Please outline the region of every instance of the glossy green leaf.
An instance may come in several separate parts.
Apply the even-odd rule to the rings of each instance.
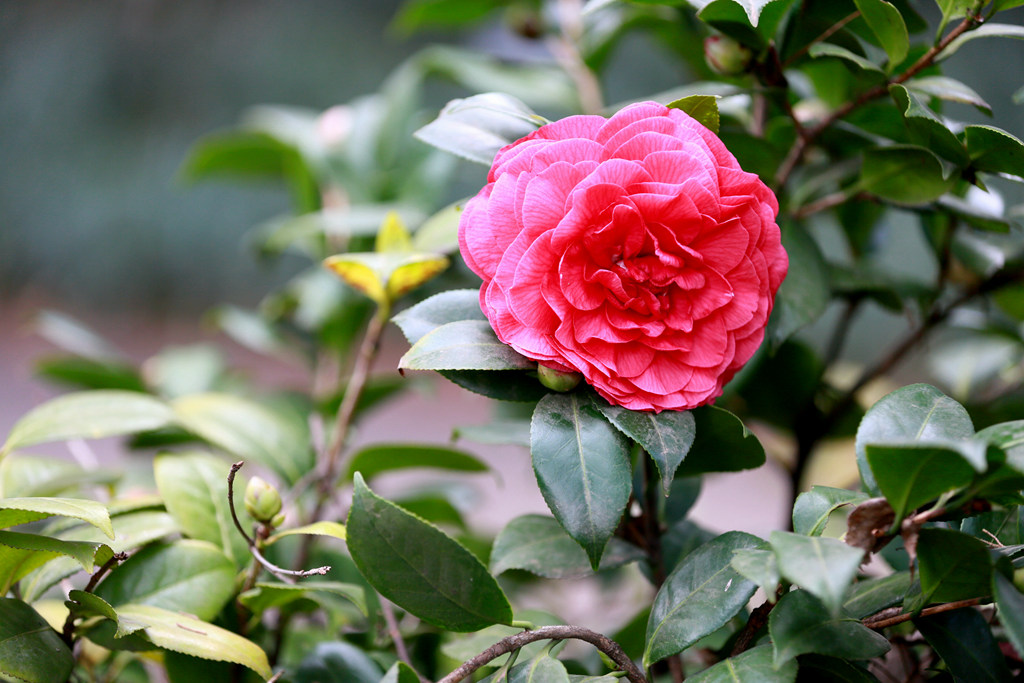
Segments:
[[[773,346],[777,347],[797,331],[821,316],[829,302],[830,289],[828,272],[824,258],[817,243],[802,226],[795,222],[784,222],[782,228],[783,244],[789,256],[789,268],[787,276],[777,293],[774,310],[770,319],[766,337]]]
[[[949,44],[939,55],[939,60],[944,60],[956,52],[965,44],[974,40],[982,38],[1000,37],[1024,39],[1024,26],[992,22],[988,22],[960,35]]]
[[[866,460],[865,446],[869,443],[884,443],[891,444],[903,442],[970,439],[975,432],[968,412],[958,403],[930,385],[914,384],[899,389],[882,398],[867,411],[858,428],[855,443],[858,465],[864,487],[870,494],[877,496],[880,492]]]
[[[870,673],[867,664],[860,665],[845,659],[814,654],[805,654],[798,658],[801,681],[805,676],[808,681],[827,683],[880,683],[879,679]]]
[[[686,113],[698,122],[716,134],[719,132],[720,116],[718,106],[718,96],[712,95],[691,95],[670,102],[667,106],[671,108],[678,109]]]
[[[533,466],[542,495],[557,520],[573,539],[583,547],[593,567],[597,568],[606,545],[617,527],[629,498],[631,487],[630,445],[624,436],[604,418],[589,398],[580,394],[549,394],[539,401],[533,414],[531,430],[531,451]]]
[[[474,456],[466,452],[452,448],[419,444],[401,444],[375,443],[359,450],[352,457],[347,478],[352,478],[356,472],[360,472],[367,481],[381,473],[412,468],[423,468],[465,472],[483,472],[488,470],[488,466]]]
[[[664,411],[660,413],[633,411],[616,406],[608,405],[601,401],[596,404],[599,409],[612,424],[630,438],[639,444],[651,457],[659,469],[664,495],[668,496],[676,469],[685,458],[694,442],[696,434],[696,422],[691,411]]]
[[[772,39],[779,24],[793,2],[788,0],[689,0],[689,4],[695,6],[699,11],[699,18],[724,33],[752,47],[762,47]]]
[[[269,608],[284,606],[296,600],[318,593],[322,593],[340,596],[353,604],[364,615],[368,614],[364,588],[359,585],[339,582],[306,580],[296,584],[258,582],[250,589],[240,594],[237,599],[254,614],[259,615]]]
[[[893,508],[897,521],[913,510],[945,493],[968,485],[974,477],[975,470],[963,457],[959,451],[949,447],[920,444],[909,444],[892,446],[869,444],[865,447],[866,458],[878,487]]]
[[[987,596],[991,586],[992,562],[987,544],[976,538],[958,531],[939,528],[924,528],[919,531],[917,550],[921,587],[925,602],[947,602]]]
[[[776,588],[781,578],[775,553],[771,550],[760,548],[736,550],[730,562],[731,567],[742,576],[753,582],[764,591],[770,600],[774,601]]]
[[[795,501],[792,514],[793,528],[796,533],[808,536],[819,536],[824,532],[831,514],[842,507],[867,500],[868,496],[861,492],[824,486],[813,486],[811,490],[800,494]]]
[[[499,672],[485,681],[493,683],[570,683],[568,672],[562,663],[551,656],[542,649],[531,658],[516,664],[508,672],[507,678]]]
[[[438,148],[474,162],[490,166],[497,151],[506,145],[532,132],[545,122],[522,102],[509,95],[493,92],[450,101],[441,111],[436,119],[415,132],[415,137]]]
[[[236,568],[220,549],[207,542],[195,540],[181,540],[170,544],[156,544],[145,547],[123,563],[98,586],[95,593],[117,609],[126,604],[145,605],[194,614],[203,619],[213,619],[234,593]]]
[[[246,541],[234,526],[227,497],[227,480],[229,465],[220,458],[201,453],[165,453],[154,458],[154,478],[167,509],[188,537],[214,543],[238,568],[246,565],[252,560]],[[236,494],[236,508],[240,513],[240,519],[247,520],[242,503],[242,491],[240,486]]]
[[[585,577],[594,573],[584,551],[553,518],[541,515],[524,515],[511,520],[495,539],[490,558],[490,570],[495,576],[511,569],[526,570],[539,576],[556,579]],[[617,538],[612,538],[601,558],[600,569],[612,569],[641,559],[645,556],[641,550]]]
[[[488,322],[477,320],[462,320],[442,325],[421,338],[399,361],[399,369],[424,370],[517,370],[535,368],[535,362],[519,354],[509,346],[499,341]]]
[[[124,362],[74,357],[60,357],[56,358],[45,358],[36,362],[34,371],[37,376],[54,383],[82,390],[123,390],[139,392],[145,391],[145,385],[136,368]]]
[[[839,614],[843,599],[865,556],[862,550],[845,544],[837,539],[807,536],[787,532],[773,531],[770,537],[770,542],[776,556],[780,573],[786,579],[813,594],[835,615]]]
[[[289,419],[260,403],[235,395],[220,393],[203,393],[179,398],[172,403],[175,415],[182,426],[235,457],[254,460],[273,469],[290,482],[295,482],[313,467],[314,459],[307,427],[299,421]]]
[[[479,291],[474,289],[459,289],[446,291],[428,298],[396,315],[392,320],[401,330],[410,344],[414,344],[430,332],[445,324],[463,320],[487,321],[480,307]]]
[[[980,171],[995,173],[1004,173],[1024,178],[1024,142],[1010,133],[992,126],[978,125],[970,125],[965,128],[964,135],[972,167]]]
[[[831,57],[841,59],[863,70],[880,74],[884,73],[880,67],[873,62],[847,48],[832,43],[820,42],[810,46],[808,53],[812,58]]]
[[[926,76],[908,80],[903,84],[911,91],[927,96],[974,106],[985,114],[992,115],[991,106],[975,91],[969,86],[957,80],[944,76]]]
[[[1020,473],[1024,474],[1024,419],[993,425],[977,432],[977,439],[998,447],[1006,454],[1006,463]]]
[[[295,535],[315,535],[332,537],[341,540],[347,540],[347,531],[344,525],[336,522],[328,521],[319,521],[310,524],[278,531],[271,536],[266,541],[267,544],[271,544],[284,537]]]
[[[1018,652],[1024,651],[1024,595],[1016,588],[1014,584],[999,571],[993,573],[992,582],[992,592],[998,611],[999,620],[1003,627],[1009,640]]]
[[[920,632],[944,662],[956,681],[969,681],[973,683],[1008,683],[1013,679],[1007,667],[1005,659],[985,618],[974,609],[960,609],[917,619],[913,622]]]
[[[930,109],[911,91],[903,85],[895,84],[890,86],[889,91],[901,113],[915,143],[927,148],[960,166],[967,166],[969,159],[965,146],[934,112]]]
[[[78,489],[81,485],[108,484],[115,482],[119,477],[119,473],[107,471],[86,470],[77,464],[63,459],[46,457],[38,455],[23,455],[13,454],[0,461],[0,499],[15,497],[43,497],[56,496],[71,489]]]
[[[230,631],[181,613],[173,608],[164,608],[148,604],[129,604],[115,607],[120,622],[130,622],[142,628],[147,639],[160,648],[209,660],[236,663],[251,669],[266,680],[273,674],[263,650],[254,643]]]
[[[744,607],[756,589],[756,585],[736,572],[730,564],[734,550],[763,547],[764,542],[755,536],[734,530],[717,537],[686,556],[667,578],[655,597],[647,629],[647,643],[643,659],[645,667],[664,658],[678,653],[724,625]]]
[[[884,637],[867,628],[855,619],[833,616],[822,602],[805,590],[795,590],[784,595],[769,616],[769,633],[772,640],[775,665],[780,667],[801,654],[814,653],[847,659],[869,659],[880,656],[889,650],[889,643]]]
[[[900,571],[885,577],[860,580],[851,588],[843,605],[843,611],[849,616],[859,619],[863,619],[884,609],[898,604],[903,601],[910,587],[912,580],[909,571]]]
[[[167,405],[153,397],[133,391],[98,390],[67,394],[41,404],[20,419],[14,426],[0,452],[1,456],[13,450],[40,443],[79,438],[90,439],[121,435],[163,427],[172,424],[174,417]]]
[[[478,559],[462,546],[435,527],[374,494],[357,473],[354,482],[354,497],[347,524],[348,547],[353,559],[365,578],[385,597],[425,621],[453,631],[472,631],[497,623],[510,623],[512,610],[502,590]]]
[[[303,660],[292,677],[294,683],[320,683],[331,681],[350,683],[380,683],[383,674],[376,662],[364,652],[355,646],[343,641],[319,643]]]
[[[0,675],[29,683],[65,683],[69,678],[76,661],[70,650],[60,637],[32,607],[20,600],[0,596]]]
[[[695,422],[696,436],[688,454],[676,470],[676,478],[688,477],[710,472],[729,472],[755,468],[765,463],[765,452],[757,437],[749,431],[739,418],[724,409],[713,406],[703,406],[692,411]]]
[[[420,683],[420,679],[414,670],[402,661],[398,661],[386,673],[379,683]]]
[[[748,650],[737,656],[727,658],[693,676],[687,676],[688,683],[792,683],[796,678],[798,668],[795,661],[790,661],[776,669],[774,665],[772,645],[762,645]]]
[[[940,161],[933,152],[925,148],[908,145],[890,145],[892,146],[869,149],[865,152],[858,189],[894,203],[902,205],[920,205],[933,201],[951,189],[956,179],[954,175],[947,177]]]
[[[906,25],[898,9],[884,0],[854,0],[856,7],[888,56],[890,72],[906,58],[909,48],[909,38]]]
[[[40,534],[30,534],[7,531],[0,531],[0,545],[13,549],[43,553],[50,556],[65,555],[74,558],[82,567],[85,571],[91,573],[97,565],[101,565],[107,561],[113,556],[113,552],[108,545],[101,543],[93,543],[81,541],[67,541]]]
[[[108,510],[104,505],[98,502],[86,499],[35,497],[27,498],[8,498],[0,499],[0,528],[6,528],[52,516],[59,516],[82,520],[102,531],[109,538],[115,538]]]
[[[534,373],[517,370],[439,370],[439,374],[455,384],[474,393],[498,400],[525,403],[535,403],[550,392],[539,382]]]

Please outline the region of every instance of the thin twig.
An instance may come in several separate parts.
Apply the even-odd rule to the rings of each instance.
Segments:
[[[407,646],[401,633],[399,627],[392,605],[387,599],[380,597],[380,608],[386,624],[389,635],[395,647],[396,653],[399,659],[415,671]],[[417,672],[417,676],[424,680]]]
[[[925,608],[919,613],[905,613],[887,617],[887,610],[883,610],[883,612],[864,619],[861,624],[872,629],[881,629],[918,618],[978,605],[982,603],[987,598],[972,598],[943,604]]]
[[[781,68],[787,68],[795,61],[807,53],[812,46],[820,42],[824,41],[843,28],[847,24],[861,15],[858,9],[831,26],[792,55],[781,65]]]
[[[519,649],[530,643],[541,640],[558,640],[575,639],[589,643],[609,657],[626,676],[630,683],[648,683],[644,674],[629,658],[617,643],[603,635],[582,627],[566,625],[544,626],[535,630],[528,630],[507,637],[467,661],[443,678],[437,683],[457,683],[497,657]]]
[[[559,36],[549,41],[548,46],[557,60],[575,84],[583,113],[588,114],[599,114],[604,107],[601,85],[593,71],[588,67],[578,49],[578,43],[583,33],[582,13],[583,5],[582,0],[559,0],[556,7],[558,15]]]
[[[234,483],[235,476],[244,464],[244,461],[239,461],[231,465],[227,479],[229,508],[233,522],[236,528],[246,541],[250,552],[254,558],[270,572],[287,582],[294,582],[288,577],[306,577],[314,575],[326,575],[330,570],[331,566],[323,566],[307,570],[292,570],[280,567],[266,559],[261,553],[255,540],[247,534],[241,524],[236,512],[233,499]]]
[[[842,119],[856,109],[871,101],[888,93],[890,86],[905,82],[932,64],[940,53],[961,34],[981,24],[982,19],[976,15],[969,14],[963,21],[905,71],[898,76],[864,92],[855,99],[836,109],[813,128],[806,130],[806,134],[797,138],[780,168],[775,180],[776,189],[782,188],[802,157],[808,145],[838,120]]]
[[[752,611],[750,616],[736,640],[730,656],[734,657],[746,651],[754,644],[757,634],[767,623],[769,615],[781,596],[782,586],[778,586],[774,601],[767,600]]]

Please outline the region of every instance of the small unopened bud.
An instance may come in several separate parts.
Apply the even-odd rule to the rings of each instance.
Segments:
[[[558,392],[568,392],[575,388],[580,382],[582,378],[582,374],[575,372],[568,372],[562,371],[539,364],[538,367],[538,377],[541,384],[548,388]]]
[[[262,523],[272,522],[282,509],[282,500],[279,493],[274,487],[258,476],[254,476],[249,480],[245,493],[244,502],[247,511],[252,518]]]
[[[750,65],[753,57],[752,50],[733,39],[723,35],[712,35],[704,39],[704,52],[707,65],[716,73],[723,76],[735,76],[744,73]]]

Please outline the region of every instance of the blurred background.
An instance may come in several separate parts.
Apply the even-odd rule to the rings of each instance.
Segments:
[[[431,42],[458,44],[528,59],[545,59],[544,48],[510,32],[502,14],[474,31],[404,34],[389,23],[400,5],[399,0],[111,0],[99,3],[76,0],[0,0],[0,430],[6,433],[15,420],[53,391],[31,378],[33,360],[53,350],[32,333],[30,321],[39,308],[62,310],[101,330],[130,357],[141,361],[162,347],[211,337],[199,314],[221,301],[249,307],[301,267],[287,258],[262,262],[244,245],[251,228],[290,209],[289,195],[280,184],[184,183],[179,172],[191,146],[202,136],[235,125],[248,107],[270,103],[320,110],[374,91],[398,64]],[[946,74],[969,82],[994,108],[993,123],[1024,138],[1024,109],[1010,101],[1024,74],[1024,41],[1002,40],[966,45],[946,67]],[[604,84],[608,103],[646,96],[687,83],[693,78],[653,40],[626,38],[612,56]],[[467,393],[448,385],[437,388],[443,401],[411,394],[392,407],[418,417],[403,437],[447,441],[451,422],[440,422],[428,410],[439,405],[461,422],[482,421],[488,406]],[[522,512],[544,510],[523,451],[501,449],[482,454],[493,462],[504,462],[501,486],[523,487]],[[762,533],[780,525],[781,515],[752,518],[736,502],[735,477],[720,485],[719,493],[733,499],[731,507],[704,513],[713,528],[744,528]],[[858,320],[853,338],[874,349],[903,323],[898,317],[876,310]],[[292,370],[232,347],[230,360],[284,386],[294,378]],[[461,179],[449,200],[475,192],[484,180],[485,168],[460,162]],[[913,262],[918,231],[906,229],[906,248],[891,255],[910,275],[928,265]],[[435,107],[465,92],[440,80],[427,91],[427,102]],[[785,482],[784,474],[747,474],[747,486],[768,493]],[[383,413],[364,425],[364,441],[390,428],[391,413]],[[393,364],[405,343],[395,335],[378,368]],[[934,2],[913,3],[923,14],[935,15]],[[1009,202],[1021,202],[1020,188],[1006,187]],[[1001,20],[1022,23],[1019,9]],[[715,496],[714,480],[704,498]]]

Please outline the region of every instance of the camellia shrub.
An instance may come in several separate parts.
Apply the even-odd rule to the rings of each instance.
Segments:
[[[941,74],[969,41],[1024,37],[1017,1],[795,0],[468,2],[464,0],[408,0],[394,23],[405,31],[489,22],[550,57],[518,63],[451,46],[430,47],[399,67],[377,92],[323,113],[260,107],[240,127],[199,141],[182,169],[187,178],[268,176],[290,187],[296,211],[259,227],[253,240],[265,259],[289,252],[306,267],[252,311],[224,305],[208,318],[235,343],[307,370],[308,390],[268,391],[230,369],[211,346],[169,348],[139,365],[110,354],[94,333],[55,313],[41,317],[40,332],[75,352],[40,362],[39,375],[74,390],[33,409],[16,423],[0,450],[0,678],[15,681],[189,681],[596,683],[859,681],[1013,681],[1024,677],[1024,247],[1016,209],[1006,209],[999,192],[1024,181],[1024,142],[985,121],[991,106],[968,84]],[[493,538],[483,537],[454,487],[408,485],[389,500],[375,491],[382,474],[426,468],[462,474],[489,469],[459,445],[382,441],[354,447],[352,428],[376,406],[434,373],[493,404],[493,423],[458,428],[462,441],[523,446],[551,515],[517,516]],[[761,537],[741,531],[711,532],[688,517],[706,473],[756,469],[771,457],[793,482],[791,526]],[[605,103],[603,77],[624,35],[639,35],[694,78],[633,103]],[[584,581],[609,592],[624,583],[650,586],[616,594],[630,617],[610,631],[533,608],[541,586]],[[113,436],[126,439],[122,468],[90,468],[46,455],[45,444]],[[849,337],[856,318],[880,309],[903,315],[894,340],[854,349]],[[397,372],[374,366],[383,333],[394,322],[410,343]],[[450,202],[458,158],[479,163],[474,197]],[[430,113],[424,102],[434,78],[453,79],[467,94]],[[900,370],[925,381],[900,387],[892,372]]]

